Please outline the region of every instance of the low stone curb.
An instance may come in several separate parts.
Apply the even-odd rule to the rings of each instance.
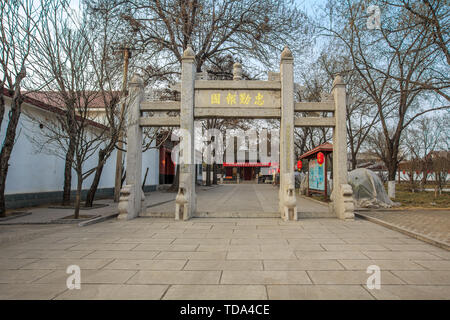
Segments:
[[[109,206],[109,204],[95,204],[91,207],[80,206],[80,211],[82,210],[86,211],[98,209],[103,208]],[[72,206],[49,206],[48,209],[52,209],[67,210],[73,210],[76,208]]]
[[[39,231],[22,234],[13,233],[7,237],[4,237],[0,238],[0,247],[4,245],[8,245],[11,243],[15,242],[15,243],[33,240],[39,237],[48,235],[49,234],[49,230],[41,230]],[[69,227],[69,225],[66,226]],[[56,231],[59,232],[61,231]]]
[[[174,202],[175,200],[176,199],[172,199],[170,200],[164,201],[152,204],[147,206],[146,208],[156,207],[157,206],[171,202]]]
[[[1,218],[0,217],[0,222],[2,222],[10,220],[21,217],[25,216],[30,215],[33,213],[31,212],[22,212],[15,215]]]
[[[85,221],[79,223],[78,225],[79,227],[83,227],[101,222],[105,221],[109,219],[117,217],[119,213],[114,213],[116,214],[113,214],[105,216],[101,216]]]
[[[376,218],[365,215],[359,212],[355,212],[355,216],[372,222],[407,235],[414,238],[433,245],[446,250],[450,251],[450,246],[442,241],[437,240],[425,235],[407,230],[398,226],[381,220]]]
[[[329,204],[331,203],[327,203],[307,196],[299,194],[298,196],[299,196],[307,200],[310,200],[317,203],[322,205],[325,206],[329,207]]]
[[[81,223],[78,221],[82,221],[83,222],[93,220],[98,218],[102,216],[99,215],[95,215],[92,217],[88,218],[70,219],[61,218],[50,221],[55,224],[72,224]]]

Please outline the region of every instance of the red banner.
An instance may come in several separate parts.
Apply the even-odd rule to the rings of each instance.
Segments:
[[[235,163],[223,163],[223,166],[226,167],[265,167],[278,166],[278,163],[263,163],[245,162],[237,162]]]

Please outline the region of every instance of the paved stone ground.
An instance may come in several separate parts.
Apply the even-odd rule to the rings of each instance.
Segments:
[[[365,220],[345,221],[334,219],[308,219],[292,222],[284,222],[279,219],[247,219],[195,218],[187,222],[161,218],[140,218],[130,221],[111,220],[82,228],[74,226],[57,226],[43,235],[37,235],[33,240],[0,246],[0,299],[450,299],[450,252],[430,245]],[[81,267],[81,290],[67,290],[65,269],[73,263]],[[381,269],[381,290],[369,290],[365,285],[368,275],[365,269],[370,265],[378,265]],[[38,226],[30,225],[25,227],[32,230]],[[0,226],[1,230],[11,226]]]
[[[402,229],[443,243],[450,247],[450,210],[425,210],[386,211],[365,211],[360,213],[366,216],[372,217]]]
[[[259,217],[263,216],[278,217],[278,187],[266,184],[225,184],[211,187],[197,187],[197,213],[207,213],[220,216],[227,214],[238,214],[245,217]],[[302,216],[330,216],[327,204],[323,204],[319,202],[311,200],[301,196],[297,196],[297,207]],[[147,209],[147,214],[158,213],[169,213],[174,215],[175,207],[175,202],[171,201],[157,206],[153,206]]]
[[[0,225],[23,224],[46,224],[50,223],[56,219],[59,219],[73,214],[74,209],[52,208],[48,208],[56,204],[51,205],[18,209],[14,211],[21,211],[32,212],[32,214],[16,218],[3,221],[0,221]],[[107,206],[98,208],[94,208],[90,210],[81,210],[79,214],[108,216],[113,215],[118,213],[118,208],[117,210],[118,203],[114,203],[112,199],[95,200],[95,204],[107,204]],[[146,206],[154,206],[169,201],[174,200],[176,196],[176,193],[172,193],[161,191],[156,191],[154,192],[146,193]]]

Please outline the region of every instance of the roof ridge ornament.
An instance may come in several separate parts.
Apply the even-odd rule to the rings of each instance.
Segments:
[[[340,73],[337,73],[333,81],[333,87],[335,87],[337,85],[345,85],[345,83]]]
[[[129,82],[129,85],[132,86],[136,86],[143,87],[144,85],[144,81],[141,75],[140,74],[135,72],[132,76]]]
[[[281,60],[293,60],[293,56],[291,51],[287,45],[286,44],[281,54]]]
[[[242,67],[241,63],[237,62],[236,61],[233,65],[233,80],[242,80],[242,76],[243,70],[242,72]]]
[[[188,58],[192,59],[195,58],[195,53],[193,49],[191,44],[188,44],[186,49],[183,53],[183,58]]]

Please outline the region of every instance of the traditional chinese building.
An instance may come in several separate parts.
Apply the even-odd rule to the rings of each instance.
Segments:
[[[264,179],[270,176],[271,178],[271,170],[276,170],[278,164],[255,162],[251,162],[248,161],[244,162],[224,163],[223,165],[225,176],[223,181],[231,181],[236,182],[239,176],[239,182],[261,182],[260,176],[265,178]]]
[[[328,192],[329,194],[328,185],[328,168],[331,168],[330,161],[330,157],[333,152],[333,145],[329,143],[324,143],[300,156],[299,159],[301,161],[308,160],[308,176],[307,197],[314,193],[321,194],[324,196],[324,199],[328,199]]]

